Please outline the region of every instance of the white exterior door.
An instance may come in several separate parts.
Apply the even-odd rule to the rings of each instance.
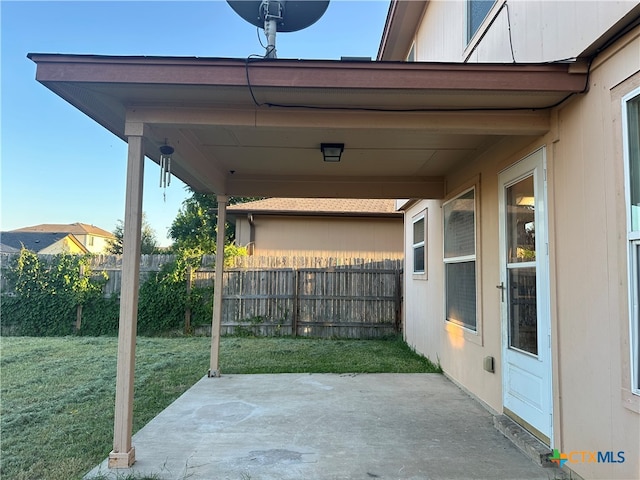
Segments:
[[[552,401],[548,257],[545,164],[544,149],[540,149],[501,173],[499,177],[500,243],[500,285],[502,324],[502,339],[503,405],[506,413],[551,447],[552,433]]]

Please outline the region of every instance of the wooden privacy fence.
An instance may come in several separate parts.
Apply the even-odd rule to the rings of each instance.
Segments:
[[[228,270],[224,274],[222,333],[229,334],[244,330],[263,335],[285,335],[319,337],[368,338],[389,335],[398,331],[400,324],[401,286],[401,269],[367,269],[346,267],[342,269],[313,269],[309,268],[254,270]]]
[[[319,337],[364,338],[387,336],[398,332],[401,324],[402,275],[402,259],[372,260],[355,258],[263,257],[237,257],[232,265],[224,269],[223,288],[222,334],[285,335]],[[121,283],[121,256],[99,255],[91,258],[91,268],[94,272],[105,271],[109,277],[104,289],[105,296],[118,295]],[[186,291],[193,287],[212,288],[215,274],[214,256],[206,256],[199,267],[188,274]],[[141,282],[173,260],[171,255],[142,255],[140,266]],[[198,325],[193,329],[196,334],[211,334],[211,324]],[[185,315],[185,322],[189,328],[189,310]],[[6,268],[8,258],[3,258],[2,267]]]

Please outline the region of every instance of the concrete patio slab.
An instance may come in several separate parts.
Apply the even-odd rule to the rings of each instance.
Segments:
[[[509,479],[546,480],[563,477],[559,470],[537,466],[494,428],[491,414],[441,374],[278,374],[274,375],[225,375],[219,378],[203,378],[133,437],[137,461],[131,469],[108,470],[106,460],[84,478],[90,478],[98,473],[112,478],[121,478],[128,473],[153,474],[162,479],[298,480],[371,479]]]

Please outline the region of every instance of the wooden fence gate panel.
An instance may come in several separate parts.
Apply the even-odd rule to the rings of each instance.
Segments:
[[[222,334],[229,334],[245,332],[263,335],[286,335],[318,337],[365,338],[389,335],[398,332],[400,306],[399,281],[400,269],[297,269],[232,270],[224,271]]]
[[[252,333],[263,335],[292,335],[294,303],[294,289],[295,271],[290,269],[272,269],[268,270],[233,270],[225,271],[223,278],[223,305],[222,334],[238,333],[242,329],[247,329]]]
[[[364,338],[390,335],[397,331],[398,296],[396,292],[398,270],[333,270],[299,269],[299,277],[297,328],[297,335],[320,337],[331,337]]]

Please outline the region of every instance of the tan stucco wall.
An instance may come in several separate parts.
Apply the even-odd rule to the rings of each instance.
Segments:
[[[422,201],[405,211],[405,222],[407,226],[411,227],[413,219],[425,215],[427,226],[425,246],[427,254],[425,269],[426,275],[413,275],[412,229],[407,230],[404,238],[406,255],[404,277],[404,294],[405,302],[403,324],[403,331],[406,341],[419,352],[427,355],[434,363],[438,362],[443,350],[441,346],[443,326],[441,320],[444,311],[443,302],[443,285],[441,281],[444,274],[442,259],[442,237],[440,227],[442,220],[440,202],[434,200]]]
[[[629,36],[596,60],[591,71],[589,94],[571,102],[558,113],[558,141],[552,144],[549,171],[553,201],[551,206],[556,294],[554,305],[555,333],[559,348],[557,352],[557,419],[562,425],[560,442],[565,450],[591,448],[603,450],[626,450],[628,458],[624,464],[611,466],[607,472],[602,465],[587,463],[571,467],[586,478],[640,478],[640,397],[627,396],[631,401],[626,403],[624,390],[630,386],[628,377],[623,379],[623,367],[629,363],[628,341],[629,337],[626,224],[620,114],[620,97],[640,84],[640,29],[636,29],[635,35]]]
[[[626,226],[619,98],[640,84],[640,28],[633,33],[599,56],[592,66],[588,94],[576,96],[551,113],[550,132],[544,137],[532,139],[507,138],[447,177],[447,192],[453,192],[475,182],[479,187],[478,202],[480,229],[478,250],[481,335],[476,336],[444,322],[441,213],[438,201],[422,202],[407,210],[407,219],[425,207],[429,209],[429,280],[417,280],[406,274],[404,318],[407,341],[434,361],[439,360],[446,374],[499,413],[502,409],[500,293],[495,287],[499,282],[498,255],[498,173],[541,146],[546,149],[548,190],[554,433],[553,446],[563,452],[582,451],[625,451],[625,463],[572,463],[569,467],[584,478],[617,479],[640,478],[640,397],[628,394],[629,333]],[[489,355],[496,358],[496,374],[484,372],[481,359]],[[405,238],[405,248],[410,252],[409,240]],[[413,261],[407,253],[407,266]]]
[[[388,258],[403,258],[403,234],[402,217],[394,218],[361,218],[355,217],[343,218],[266,216],[254,215],[254,255],[268,256],[272,255],[283,256],[308,256],[353,257],[379,259]],[[236,243],[241,246],[246,246],[249,242],[249,225],[246,218],[238,218],[236,222]]]

